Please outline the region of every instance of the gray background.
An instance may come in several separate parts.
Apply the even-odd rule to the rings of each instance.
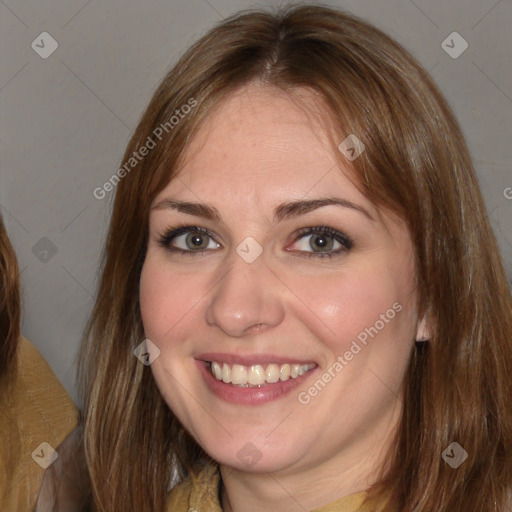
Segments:
[[[103,200],[94,199],[93,190],[101,185],[119,168],[126,143],[157,84],[179,55],[214,23],[240,9],[280,4],[276,2],[255,3],[243,0],[122,1],[118,0],[0,0],[0,208],[20,261],[24,294],[24,318],[21,332],[37,346],[76,402],[75,360],[80,337],[93,302],[97,281],[97,270],[108,221],[112,192]],[[469,141],[493,225],[498,236],[510,276],[512,269],[512,198],[512,169],[512,60],[512,0],[375,0],[341,1],[324,3],[345,9],[374,23],[405,46],[430,71],[452,105]],[[470,46],[457,58],[450,57],[441,44],[452,32],[458,32]],[[34,40],[47,51],[50,45],[37,36],[47,31],[60,45],[54,53],[44,60],[31,46]],[[448,40],[448,44],[460,49],[459,43]]]

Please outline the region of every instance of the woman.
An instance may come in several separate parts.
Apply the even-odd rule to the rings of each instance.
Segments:
[[[37,349],[25,338],[20,335],[20,320],[21,314],[19,272],[16,256],[0,216],[0,370],[0,511],[30,512],[34,510],[46,469],[51,468],[59,456],[60,444],[77,425],[77,410],[67,393]]]
[[[512,473],[512,383],[512,308],[503,268],[464,139],[450,109],[429,76],[405,50],[374,27],[342,12],[316,6],[301,6],[273,14],[261,11],[236,15],[213,29],[186,53],[160,84],[128,145],[119,177],[98,298],[86,334],[81,367],[86,411],[84,443],[97,511],[277,510],[461,512],[510,510]]]

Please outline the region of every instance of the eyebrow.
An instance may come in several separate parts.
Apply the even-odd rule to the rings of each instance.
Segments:
[[[352,209],[361,213],[371,220],[375,220],[365,208],[345,199],[332,197],[307,200],[299,200],[280,204],[275,208],[273,218],[274,224],[288,218],[300,216],[316,209],[327,206],[334,205]],[[183,213],[201,217],[214,221],[221,222],[221,216],[218,210],[214,207],[206,204],[175,200],[167,198],[160,201],[154,205],[151,209],[155,210],[168,209],[173,209]]]

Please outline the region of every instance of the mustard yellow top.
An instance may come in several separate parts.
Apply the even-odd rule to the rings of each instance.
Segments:
[[[173,488],[168,498],[166,512],[223,512],[219,499],[220,472],[217,465],[211,464],[207,464],[204,468],[198,475],[190,477]],[[385,499],[386,503],[376,504],[376,502],[363,504],[366,497],[366,492],[361,492],[339,499],[332,503],[316,509],[311,512],[382,512],[389,499]]]
[[[76,427],[78,420],[78,411],[64,388],[37,349],[23,337],[20,340],[17,354],[18,366],[16,379],[8,392],[0,391],[0,512],[33,512],[45,471],[59,454],[54,451],[72,430]]]

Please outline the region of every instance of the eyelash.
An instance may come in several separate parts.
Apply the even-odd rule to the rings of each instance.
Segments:
[[[298,253],[302,256],[320,258],[331,258],[342,254],[352,249],[354,242],[350,237],[334,229],[327,226],[314,226],[299,229],[293,241],[295,243],[303,238],[307,235],[327,235],[342,245],[342,248],[334,252],[293,251]],[[171,253],[177,253],[185,256],[202,255],[210,250],[196,251],[186,250],[174,247],[170,243],[178,236],[188,233],[197,233],[210,237],[215,243],[219,243],[211,232],[204,228],[196,226],[186,225],[185,224],[170,228],[156,239],[157,243]]]

